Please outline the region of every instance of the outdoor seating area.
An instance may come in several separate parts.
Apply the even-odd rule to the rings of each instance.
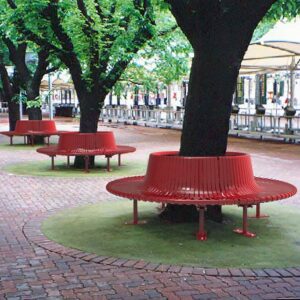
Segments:
[[[62,299],[79,300],[174,300],[235,299],[239,300],[300,299],[300,116],[300,0],[236,1],[232,0],[204,1],[194,0],[34,1],[9,1],[1,1],[0,73],[0,300]]]
[[[10,145],[13,145],[13,137],[16,136],[23,136],[24,138],[24,144],[29,144],[34,145],[34,137],[37,136],[41,136],[45,138],[46,136],[47,140],[47,143],[49,146],[50,142],[50,136],[55,135],[59,135],[60,133],[61,132],[57,131],[55,121],[51,120],[19,120],[16,122],[16,126],[14,131],[1,131],[0,134],[7,135],[10,139]]]
[[[136,148],[129,146],[120,145],[116,145],[115,138],[113,132],[109,131],[102,131],[95,133],[88,133],[72,132],[64,133],[60,134],[59,140],[57,145],[39,148],[36,151],[39,153],[47,155],[51,158],[51,168],[53,171],[55,166],[54,162],[54,158],[58,155],[65,156],[67,157],[67,166],[70,167],[70,156],[80,156],[84,157],[84,171],[88,173],[89,167],[90,157],[95,156],[105,156],[107,163],[106,168],[109,173],[110,171],[110,161],[111,157],[118,155],[118,165],[121,166],[121,155],[127,153],[134,152]]]

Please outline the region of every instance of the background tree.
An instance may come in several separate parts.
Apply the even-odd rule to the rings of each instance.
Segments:
[[[81,114],[80,127],[80,132],[96,132],[101,107],[107,94],[119,79],[131,60],[134,54],[144,45],[146,41],[152,38],[154,31],[153,7],[149,0],[102,1],[94,0],[84,1],[80,0],[74,1],[68,0],[64,1],[52,0],[47,1],[37,0],[16,1],[8,0],[8,4],[11,9],[11,20],[20,24],[19,29],[26,37],[40,46],[54,52],[69,69],[79,100]]]
[[[20,21],[16,20],[16,22],[11,22],[10,15],[4,5],[0,5],[0,18],[1,24],[0,33],[0,37],[2,44],[8,52],[9,59],[15,70],[15,73],[18,74],[18,80],[21,88],[24,92],[26,96],[26,104],[28,109],[29,119],[42,119],[40,92],[40,85],[44,75],[56,70],[57,66],[49,68],[50,60],[50,51],[44,47],[40,47],[29,41],[24,36],[24,35],[17,30],[20,25]],[[0,4],[4,4],[2,0]],[[57,60],[52,60],[55,61],[57,64]]]
[[[192,52],[192,48],[186,38],[178,27],[173,17],[168,14],[163,14],[161,11],[160,18],[164,17],[163,24],[157,24],[157,30],[160,34],[155,35],[137,54],[120,78],[120,81],[142,86],[145,91],[157,93],[158,87],[166,86],[174,82],[179,81],[186,77],[188,73],[190,65],[190,53]],[[163,28],[158,28],[160,26],[171,29],[165,32]],[[122,85],[126,88],[128,86]]]
[[[9,117],[9,130],[14,130],[17,120],[19,120],[19,105],[17,101],[19,95],[20,89],[20,82],[16,71],[10,76],[6,67],[12,64],[9,60],[9,54],[5,44],[0,41],[0,90],[4,101],[8,103]]]

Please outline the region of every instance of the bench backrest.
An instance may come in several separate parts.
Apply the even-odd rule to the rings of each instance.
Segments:
[[[87,133],[71,132],[66,133],[62,133],[59,138],[58,146],[58,150],[67,151],[84,150],[88,150],[105,149],[112,150],[116,148],[115,140],[113,132],[107,132]]]
[[[98,149],[108,149],[112,150],[116,149],[116,145],[115,138],[113,132],[109,131],[104,131],[100,132],[97,132],[95,135],[95,148]]]
[[[15,132],[25,133],[29,131],[35,131],[52,132],[57,132],[55,122],[52,120],[18,120],[16,124]]]
[[[40,127],[39,126],[39,131],[51,132],[55,132],[57,131],[55,121],[51,120],[41,120],[39,125]]]
[[[16,124],[15,132],[25,133],[32,130],[36,130],[37,131],[39,127],[39,121],[35,120],[18,120]]]

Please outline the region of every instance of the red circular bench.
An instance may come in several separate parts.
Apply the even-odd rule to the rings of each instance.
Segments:
[[[252,205],[257,205],[259,210],[259,203],[283,199],[294,195],[297,191],[293,185],[281,181],[263,178],[254,177],[252,167],[250,156],[243,153],[228,152],[225,156],[207,157],[183,157],[178,155],[178,152],[159,152],[150,154],[146,176],[123,178],[109,182],[106,187],[108,191],[116,195],[134,200],[134,218],[133,223],[137,224],[138,220],[137,211],[137,200],[184,205],[196,205],[199,209],[199,230],[196,237],[200,240],[206,240],[206,234],[204,227],[204,211],[207,205],[238,205],[243,207],[243,229],[235,231],[249,237],[254,235],[247,230],[247,208]]]
[[[24,143],[26,143],[26,137],[30,137],[32,146],[34,141],[33,137],[36,136],[41,136],[49,138],[47,142],[49,146],[49,140],[50,136],[55,135],[59,135],[60,133],[61,132],[57,131],[55,121],[51,120],[19,120],[16,122],[16,126],[14,131],[4,131],[0,132],[0,134],[2,134],[10,137],[10,143],[12,146],[13,142],[13,137],[16,136],[24,136]]]
[[[110,158],[115,155],[118,155],[118,165],[121,166],[121,154],[133,152],[137,149],[133,147],[120,145],[116,145],[114,136],[113,132],[109,131],[100,131],[102,132],[92,133],[68,132],[60,134],[58,144],[53,146],[38,148],[37,151],[39,153],[45,154],[51,157],[51,161],[52,171],[54,168],[54,157],[57,155],[67,156],[67,160],[68,168],[70,163],[69,158],[71,156],[84,156],[85,160],[85,171],[88,172],[89,157],[91,156],[104,155],[107,159],[107,171],[110,171]]]

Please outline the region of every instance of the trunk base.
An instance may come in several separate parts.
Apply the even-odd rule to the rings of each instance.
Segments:
[[[85,161],[84,156],[76,156],[74,160],[74,168],[79,169],[84,169],[85,167]],[[89,159],[89,168],[93,168],[95,165],[95,158],[94,156],[90,156]]]
[[[160,213],[159,218],[165,221],[167,221],[171,223],[177,223],[198,222],[199,220],[199,213],[196,207],[197,206],[189,205],[180,205],[168,204],[162,212]],[[206,214],[206,218],[211,220],[215,222],[222,223],[223,219],[222,211],[222,207],[218,205],[213,205],[215,206],[208,206],[207,209]]]
[[[28,144],[39,145],[43,145],[45,144],[45,140],[43,136],[33,136],[35,137],[28,136]],[[33,138],[33,142],[32,140]]]
[[[197,210],[195,206],[191,205],[180,205],[168,204],[163,211],[159,214],[160,219],[173,223],[195,222],[197,222],[199,218],[199,215]]]
[[[207,208],[206,215],[207,219],[209,219],[213,221],[218,223],[222,223],[223,220],[222,207],[221,205],[215,205],[211,206],[208,206]]]

